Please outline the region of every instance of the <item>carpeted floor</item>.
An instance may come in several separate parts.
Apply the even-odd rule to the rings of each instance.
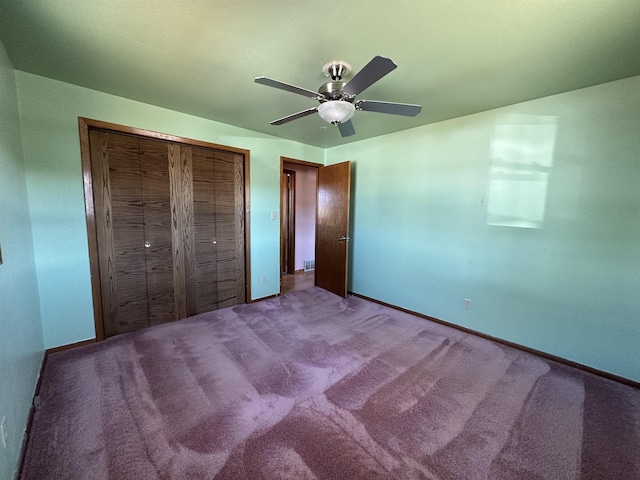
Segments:
[[[50,355],[47,361],[23,469],[23,479],[413,479],[640,479],[640,390],[563,366],[489,341],[353,297],[343,299],[315,287],[270,300],[221,310],[114,338],[96,344]]]

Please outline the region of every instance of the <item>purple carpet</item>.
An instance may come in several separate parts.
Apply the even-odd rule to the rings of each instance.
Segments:
[[[573,369],[355,297],[343,299],[316,287],[270,300],[233,307],[116,337],[97,344],[49,355],[24,462],[22,479],[438,479],[640,479],[640,390]]]

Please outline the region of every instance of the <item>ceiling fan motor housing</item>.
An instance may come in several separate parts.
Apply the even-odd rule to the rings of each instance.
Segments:
[[[336,100],[343,100],[347,101],[352,102],[355,97],[351,97],[344,92],[343,89],[347,82],[337,81],[333,81],[327,83],[323,85],[319,88],[318,92],[324,96],[326,100],[321,100],[321,102],[325,101]]]
[[[339,60],[334,60],[329,62],[328,62],[323,66],[322,71],[326,76],[331,78],[333,80],[321,86],[318,92],[326,98],[319,101],[323,103],[326,101],[342,100],[352,102],[355,96],[351,96],[344,92],[343,89],[347,83],[341,80],[351,72],[351,66],[347,62]]]

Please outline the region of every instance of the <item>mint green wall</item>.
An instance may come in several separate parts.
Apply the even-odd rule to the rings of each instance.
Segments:
[[[354,161],[354,181],[350,289],[355,292],[632,379],[640,382],[640,315],[638,311],[640,281],[640,76],[554,96],[329,149],[324,153],[327,164],[348,160]],[[471,310],[463,309],[463,298],[471,298]]]
[[[0,418],[5,417],[8,434],[8,447],[0,450],[0,479],[13,479],[18,460],[24,432],[44,349],[40,316],[35,265],[28,204],[26,180],[20,134],[18,100],[14,71],[3,47],[0,42],[0,243],[3,259],[0,269]]]
[[[271,220],[270,212],[279,210],[279,160],[282,155],[319,162],[323,160],[323,150],[297,143],[110,95],[22,72],[16,72],[20,104],[27,177],[44,337],[46,348],[72,343],[95,337],[89,271],[88,252],[77,118],[81,116],[251,150],[250,177],[252,299],[279,293],[279,219]],[[262,274],[267,276],[267,283],[261,283]]]

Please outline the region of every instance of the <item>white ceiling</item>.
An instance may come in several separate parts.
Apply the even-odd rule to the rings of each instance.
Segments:
[[[43,76],[312,145],[328,147],[553,94],[640,74],[640,0],[327,0],[320,2],[297,0],[191,0],[187,1],[141,0],[0,0],[0,37],[15,68]],[[263,75],[315,91],[328,79],[320,72],[324,63],[337,59],[349,62],[357,73],[375,54],[391,58],[399,67],[358,97],[373,100],[423,104],[422,113],[414,118],[358,111],[353,119],[356,135],[343,139],[337,130],[314,115],[280,126],[270,126],[270,121],[317,105],[312,99],[253,83],[254,77]]]

